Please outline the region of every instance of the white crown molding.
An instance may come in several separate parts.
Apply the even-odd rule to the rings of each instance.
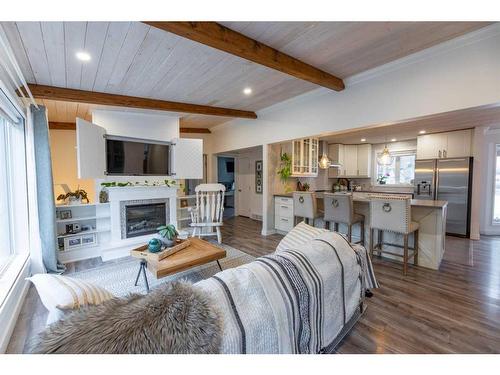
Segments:
[[[457,37],[436,45],[414,53],[401,58],[349,77],[343,80],[347,90],[351,86],[386,74],[404,67],[413,64],[423,61],[435,56],[493,37],[500,35],[500,21],[480,29]]]

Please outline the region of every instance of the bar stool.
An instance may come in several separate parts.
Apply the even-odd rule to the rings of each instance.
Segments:
[[[370,252],[372,257],[376,251],[380,257],[384,253],[403,258],[403,274],[407,276],[408,260],[412,257],[414,261],[414,265],[418,266],[418,235],[419,223],[411,221],[411,211],[410,198],[393,195],[369,195],[370,203]],[[403,235],[403,245],[387,243],[383,243],[383,234],[385,230]],[[403,255],[389,251],[383,250],[383,245],[398,247],[403,249]],[[409,235],[413,233],[414,242],[413,248],[409,248],[408,241]],[[377,245],[374,244],[374,230],[378,230]],[[411,256],[409,256],[409,250],[413,250]]]
[[[348,230],[347,234],[349,242],[352,242],[352,226],[358,223],[360,224],[360,241],[357,243],[365,244],[365,227],[364,223],[365,219],[364,215],[359,214],[354,212],[353,202],[353,198],[352,194],[334,193],[324,193],[324,220],[329,223],[334,222],[334,230],[338,232],[338,224],[341,223],[348,226]]]
[[[296,218],[303,218],[308,224],[314,226],[315,219],[322,218],[317,208],[316,194],[313,192],[293,192],[294,225],[296,224]]]

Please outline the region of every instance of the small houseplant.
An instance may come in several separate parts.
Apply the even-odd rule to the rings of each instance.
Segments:
[[[166,225],[164,225],[157,228],[158,232],[159,235],[161,240],[166,247],[172,247],[175,243],[177,239],[178,233],[174,225],[170,224]]]
[[[377,183],[381,185],[385,185],[387,180],[387,178],[391,175],[388,173],[384,173],[386,174],[381,175],[380,174],[378,178],[377,179]]]
[[[82,189],[79,188],[73,192],[69,192],[65,194],[61,194],[57,197],[57,201],[61,201],[61,199],[64,203],[73,204],[79,204],[83,202],[84,199],[88,204],[89,202],[88,195],[86,191]]]
[[[289,177],[291,176],[292,172],[292,161],[290,157],[287,153],[282,153],[280,157],[280,169],[278,170],[278,174],[283,184],[286,184]]]

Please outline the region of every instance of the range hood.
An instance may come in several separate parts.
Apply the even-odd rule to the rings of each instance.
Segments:
[[[320,152],[317,154],[321,155],[319,157],[319,166],[321,169],[336,168],[341,168],[343,164],[337,163],[333,163],[329,157],[328,156],[328,145],[327,141],[320,141],[319,144]]]

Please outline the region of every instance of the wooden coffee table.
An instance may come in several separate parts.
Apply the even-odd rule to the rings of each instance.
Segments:
[[[226,257],[226,251],[206,241],[196,238],[190,238],[191,243],[187,248],[183,249],[172,255],[158,262],[152,261],[140,254],[139,248],[131,251],[131,256],[136,257],[141,259],[139,271],[136,278],[135,285],[137,285],[139,278],[142,272],[147,291],[149,292],[149,285],[145,270],[146,267],[156,278],[160,278],[215,261],[222,272],[222,268],[218,260]]]

